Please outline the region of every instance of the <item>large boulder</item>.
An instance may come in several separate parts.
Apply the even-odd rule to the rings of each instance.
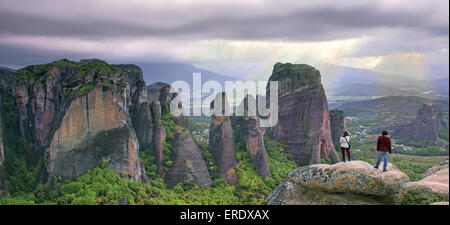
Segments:
[[[311,66],[304,64],[276,63],[273,69],[273,72],[268,81],[278,81],[278,122],[276,126],[269,131],[269,135],[276,139],[280,140],[287,145],[288,152],[292,154],[296,163],[300,166],[320,163],[321,159],[328,159],[333,163],[339,162],[340,160],[335,150],[331,134],[330,121],[328,109],[327,100],[324,89],[321,83],[321,76],[319,71]],[[268,84],[266,96],[268,96],[267,101],[271,98]]]
[[[270,205],[289,204],[293,205],[300,204],[393,204],[395,197],[402,189],[402,185],[409,181],[409,177],[391,164],[388,165],[388,172],[383,172],[364,161],[350,161],[352,162],[339,163],[331,165],[325,164],[319,164],[301,167],[296,169],[289,174],[286,182],[278,186],[267,198],[266,203]]]
[[[449,166],[448,159],[442,163],[429,169],[424,173],[424,177],[422,180],[414,182],[410,182],[405,185],[406,188],[424,188],[432,192],[449,196]]]

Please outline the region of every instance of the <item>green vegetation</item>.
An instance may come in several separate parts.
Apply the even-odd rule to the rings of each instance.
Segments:
[[[169,169],[172,165],[171,157],[171,153],[173,148],[171,143],[173,142],[174,138],[174,133],[178,126],[175,124],[173,115],[169,113],[164,112],[161,117],[162,121],[161,122],[164,128],[166,136],[162,143],[163,145],[163,156],[164,154],[163,162],[163,166],[167,169]]]
[[[238,176],[238,182],[236,185],[236,189],[235,193],[240,199],[242,204],[261,204],[267,196],[274,188],[285,180],[289,172],[298,167],[294,161],[292,156],[286,153],[286,147],[278,142],[272,141],[266,137],[264,141],[266,149],[269,167],[271,169],[272,177],[263,178],[258,175],[255,167],[251,162],[250,157],[247,152],[246,146],[242,140],[240,140],[240,128],[238,124],[234,124],[234,129],[236,144],[236,158],[238,162],[236,169],[236,173]]]
[[[126,175],[120,175],[110,169],[107,162],[96,168],[90,170],[85,174],[73,180],[62,180],[54,186],[41,184],[32,186],[25,192],[11,192],[9,198],[0,199],[0,204],[71,204],[76,205],[105,204],[103,205],[119,204],[119,199],[126,197],[128,204],[182,204],[261,204],[272,190],[285,179],[288,173],[297,167],[291,156],[285,152],[285,147],[279,143],[266,138],[265,143],[270,168],[273,176],[264,179],[257,174],[256,169],[251,163],[250,158],[243,143],[239,142],[237,148],[237,158],[239,162],[236,169],[238,177],[238,183],[234,186],[230,185],[223,179],[218,178],[218,173],[212,172],[213,182],[210,187],[199,187],[193,182],[176,184],[172,189],[168,189],[163,180],[157,173],[155,151],[147,146],[141,146],[140,157],[145,167],[147,175],[150,180],[151,185],[133,181]],[[210,171],[217,170],[217,166],[208,150],[206,145],[199,145]],[[174,128],[169,115],[163,118],[163,122],[168,128],[166,132],[170,135]]]
[[[449,155],[449,151],[448,148],[444,149],[442,149],[435,145],[430,145],[432,146],[425,147],[415,148],[411,150],[407,150],[407,151],[399,149],[393,149],[393,153],[396,153],[408,155],[427,156],[444,156]]]
[[[120,175],[110,169],[108,163],[104,162],[101,166],[90,170],[85,174],[73,180],[64,180],[55,186],[39,184],[36,188],[27,192],[12,194],[9,198],[1,199],[0,204],[64,204],[81,205],[102,204],[108,205],[119,203],[119,199],[125,197],[129,204],[213,204],[261,204],[274,187],[280,183],[292,169],[296,167],[295,163],[287,158],[282,152],[277,152],[278,144],[267,139],[269,165],[272,170],[273,178],[263,179],[257,175],[248,155],[241,145],[238,151],[238,157],[240,161],[237,167],[237,172],[239,179],[237,186],[228,185],[224,179],[215,179],[210,187],[199,187],[193,183],[180,183],[171,189],[167,188],[163,181],[156,173],[156,163],[153,150],[149,148],[141,149],[140,155],[152,185],[132,181],[125,175]]]
[[[408,189],[402,193],[398,199],[397,198],[396,204],[401,205],[428,205],[432,203],[439,202],[448,202],[449,200],[448,196],[440,194],[434,193],[426,189],[422,188],[410,188],[412,189]]]
[[[89,93],[90,91],[94,89],[94,87],[95,87],[93,83],[90,83],[90,84],[83,86],[78,90],[77,90],[72,94],[79,96]]]
[[[202,154],[202,156],[208,169],[208,171],[212,179],[216,179],[220,178],[219,170],[214,158],[212,154],[209,150],[208,148],[208,144],[203,142],[196,141],[197,144]]]
[[[192,132],[196,131],[197,132],[201,132],[205,130],[205,126],[202,125],[205,123],[201,123],[196,121],[189,117],[188,118],[189,126],[189,130]]]
[[[42,160],[34,163],[27,163],[27,161],[31,161],[26,151],[21,137],[19,117],[18,109],[12,98],[4,98],[1,107],[1,113],[2,117],[0,121],[4,122],[0,126],[3,130],[2,130],[4,146],[9,151],[5,151],[5,168],[9,175],[9,179],[5,181],[6,190],[11,193],[26,193],[35,189],[37,184],[37,175],[42,164]]]
[[[275,183],[279,184],[285,180],[288,173],[289,173],[293,170],[298,167],[294,160],[294,156],[287,152],[287,146],[277,141],[271,141],[269,137],[264,137],[264,142],[267,153],[268,161],[270,170],[271,170],[273,180],[274,178]]]
[[[438,134],[440,138],[448,142],[449,140],[449,130],[447,129],[444,129],[440,130]]]

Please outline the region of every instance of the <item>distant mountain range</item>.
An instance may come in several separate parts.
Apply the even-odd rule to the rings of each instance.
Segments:
[[[347,96],[351,97],[366,96],[395,96],[399,95],[408,96],[418,96],[433,99],[448,99],[449,93],[449,77],[441,77],[429,80],[421,80],[404,75],[398,74],[391,74],[379,73],[375,71],[364,69],[333,65],[331,64],[323,64],[318,66],[319,70],[321,71],[322,79],[328,95],[331,96]]]
[[[15,72],[17,70],[8,67],[0,66],[0,69],[6,70],[11,72]]]
[[[344,111],[345,115],[357,120],[359,125],[363,125],[369,128],[373,128],[381,126],[387,126],[395,123],[409,121],[415,118],[419,109],[426,103],[432,103],[440,108],[440,112],[447,112],[447,118],[448,116],[449,104],[448,100],[431,100],[415,96],[389,96],[387,97],[382,97],[371,100],[354,102],[348,102],[336,107],[330,107],[330,109],[338,109]]]
[[[338,107],[337,108],[344,111],[347,114],[357,114],[361,112],[370,111],[374,110],[398,113],[402,114],[415,116],[418,110],[426,103],[432,103],[438,105],[442,111],[448,111],[449,109],[448,101],[442,100],[431,100],[420,97],[414,96],[386,96],[388,97],[383,97],[372,100],[365,101],[351,102],[345,103]]]
[[[143,70],[144,79],[147,85],[157,82],[164,82],[170,84],[176,81],[182,80],[188,82],[192,86],[193,73],[201,73],[202,77],[202,83],[208,81],[213,80],[217,81],[223,85],[225,81],[234,81],[238,79],[232,77],[220,74],[207,70],[199,68],[187,63],[173,62],[133,62],[137,65]]]
[[[405,95],[408,93],[405,91],[403,91],[396,88],[385,85],[368,84],[362,83],[358,83],[360,84],[352,84],[351,87],[344,85],[340,86],[333,92],[329,95],[336,96],[382,96],[391,95],[395,96],[400,95]]]

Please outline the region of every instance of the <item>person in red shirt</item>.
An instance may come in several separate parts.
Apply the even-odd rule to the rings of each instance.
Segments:
[[[381,162],[381,159],[384,158],[383,170],[384,172],[387,171],[388,157],[389,153],[391,153],[391,140],[388,136],[388,132],[386,131],[382,131],[382,135],[378,137],[377,144],[378,157],[377,159],[376,166],[375,164],[374,168],[378,169]]]

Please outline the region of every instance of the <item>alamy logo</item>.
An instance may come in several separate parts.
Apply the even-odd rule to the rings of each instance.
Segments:
[[[222,88],[221,82],[210,80],[202,84],[200,73],[193,73],[193,85],[192,89],[187,81],[176,81],[171,84],[173,91],[179,93],[176,97],[172,99],[170,107],[171,113],[175,116],[213,116],[259,116],[259,127],[274,127],[278,121],[278,81],[269,81],[269,84],[265,81],[224,81],[226,87]],[[264,95],[258,94],[257,90],[266,90],[268,87],[268,96]],[[232,104],[228,104],[230,101]]]

